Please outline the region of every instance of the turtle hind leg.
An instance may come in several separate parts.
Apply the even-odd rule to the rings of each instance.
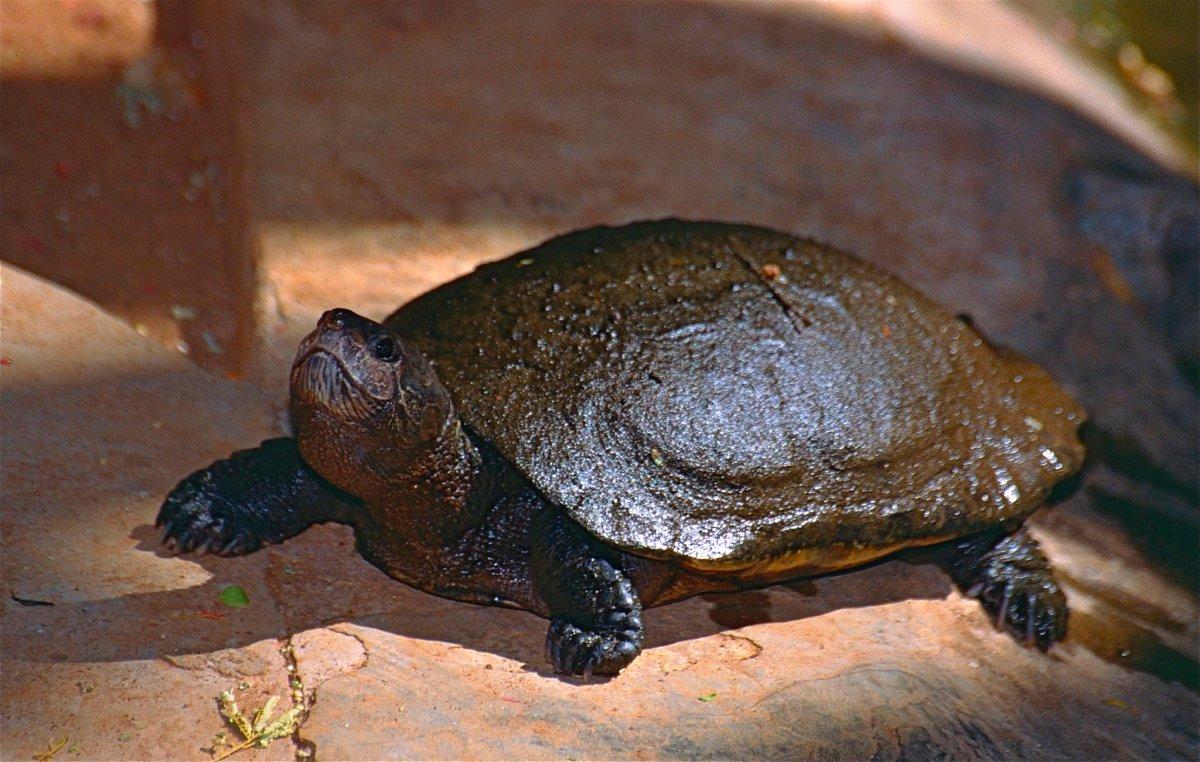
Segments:
[[[549,611],[551,620],[546,639],[546,656],[557,672],[590,678],[594,674],[617,674],[640,653],[643,640],[643,627],[638,593],[627,576],[601,555],[597,543],[555,509],[546,509],[535,518],[531,533],[534,540],[531,556],[531,569],[536,589]]]
[[[239,451],[183,479],[167,496],[156,519],[156,526],[161,527],[164,543],[180,552],[213,553],[220,555],[237,555],[253,552],[266,543],[277,543],[302,531],[313,524],[325,521],[348,521],[357,511],[357,501],[325,482],[302,461],[293,438],[265,440],[258,448]]]
[[[1049,562],[1034,539],[1022,528],[1011,534],[990,534],[971,537],[957,543],[955,556],[946,564],[947,570],[967,596],[978,599],[999,629],[1006,629],[1026,645],[1034,645],[1044,652],[1066,634],[1068,611],[1065,596],[1053,575]]]

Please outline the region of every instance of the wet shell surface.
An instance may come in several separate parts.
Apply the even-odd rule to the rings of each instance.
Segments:
[[[416,299],[388,318],[388,325],[426,354],[453,398],[465,425],[497,448],[547,497],[600,539],[635,553],[678,561],[698,569],[750,574],[831,570],[860,563],[899,548],[936,542],[1018,520],[1040,505],[1052,485],[1079,469],[1084,452],[1076,434],[1084,413],[1042,368],[985,341],[974,329],[895,278],[845,253],[790,235],[748,226],[665,220],[574,232],[480,269]]]

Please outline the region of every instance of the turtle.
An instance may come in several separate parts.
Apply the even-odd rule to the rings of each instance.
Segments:
[[[169,492],[156,521],[175,552],[248,553],[324,521],[350,524],[360,554],[393,578],[438,596],[472,603],[525,609],[549,620],[544,652],[556,673],[587,677],[619,673],[643,650],[643,610],[703,593],[731,591],[852,569],[905,549],[928,546],[967,596],[977,598],[999,628],[1044,651],[1065,635],[1068,613],[1064,595],[1025,521],[1083,461],[1082,408],[1040,366],[986,340],[967,318],[952,315],[901,280],[844,252],[795,235],[747,225],[665,219],[575,231],[490,264],[418,297],[379,323],[343,308],[328,310],[299,346],[290,375],[291,437],[270,439],[191,474]]]

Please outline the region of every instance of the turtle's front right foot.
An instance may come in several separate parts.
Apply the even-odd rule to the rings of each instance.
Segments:
[[[594,558],[588,568],[595,610],[587,619],[592,622],[590,630],[580,626],[563,616],[557,616],[552,619],[546,638],[546,657],[557,672],[589,678],[593,674],[616,675],[641,652],[643,637],[640,602],[629,580],[605,561]]]
[[[598,556],[593,540],[577,525],[555,509],[544,509],[535,516],[532,527],[531,571],[536,587],[552,617],[546,640],[546,655],[556,672],[589,678],[593,674],[615,675],[640,653],[643,640],[643,627],[638,592],[629,578],[609,561]]]
[[[352,499],[324,482],[300,458],[293,439],[274,439],[265,441],[257,448],[239,451],[185,478],[173,489],[164,502],[156,519],[164,544],[182,553],[213,553],[219,555],[239,555],[257,550],[265,543],[279,542],[320,521],[347,519],[355,509]]]

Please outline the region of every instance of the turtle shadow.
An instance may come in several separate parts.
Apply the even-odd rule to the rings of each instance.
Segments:
[[[389,578],[357,554],[350,527],[323,524],[281,544],[241,557],[188,556],[177,559],[199,567],[212,576],[203,584],[89,601],[23,601],[9,607],[11,629],[55,634],[55,638],[9,637],[9,658],[39,663],[81,663],[163,658],[212,653],[335,624],[349,623],[408,638],[447,643],[518,662],[528,671],[573,682],[579,679],[554,676],[543,658],[546,621],[529,612],[476,605],[439,598]],[[730,593],[708,594],[646,611],[646,650],[762,624],[783,623],[819,617],[840,609],[882,606],[910,599],[945,599],[951,588],[950,579],[935,566],[913,558],[883,562],[846,573]],[[159,544],[159,532],[151,525],[140,525],[131,532],[137,551],[163,558],[174,557]],[[231,586],[241,587],[250,603],[234,609],[222,601],[222,592]]]

